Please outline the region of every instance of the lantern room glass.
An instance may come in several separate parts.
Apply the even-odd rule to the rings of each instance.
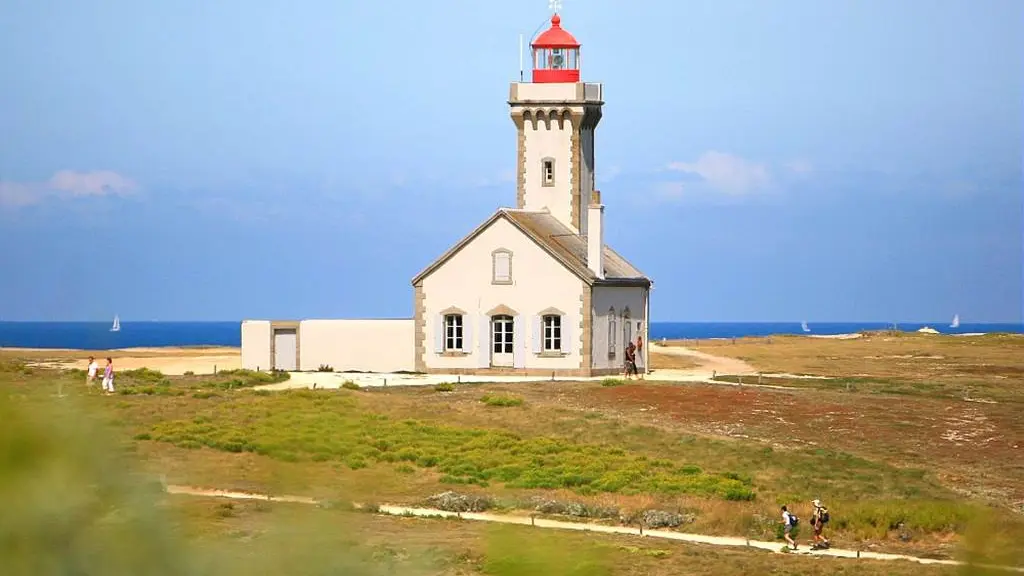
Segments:
[[[579,70],[579,48],[538,48],[534,50],[534,70]]]

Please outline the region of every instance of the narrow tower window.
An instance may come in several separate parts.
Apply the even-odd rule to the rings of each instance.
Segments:
[[[555,182],[554,164],[554,160],[550,158],[546,158],[542,160],[542,182],[543,186],[554,186]]]

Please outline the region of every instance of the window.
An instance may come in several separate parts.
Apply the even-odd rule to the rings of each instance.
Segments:
[[[622,325],[623,323],[623,346],[628,346],[631,341],[632,343],[632,325],[630,316],[630,312],[627,307],[623,312]]]
[[[492,283],[497,284],[512,284],[511,273],[511,259],[512,253],[504,249],[497,249],[492,254]]]
[[[463,325],[463,316],[456,314],[449,314],[444,316],[445,335],[444,340],[444,351],[463,351],[463,338],[464,334]]]
[[[613,307],[608,310],[608,358],[615,358],[617,346],[616,344],[617,330],[617,322],[614,308]]]
[[[542,317],[543,341],[543,352],[561,352],[562,348],[562,339],[561,316],[557,315],[546,315]]]
[[[542,186],[554,186],[555,182],[554,167],[554,160],[550,158],[546,158],[542,160]]]
[[[549,62],[551,69],[556,70],[564,68],[565,64],[565,57],[562,48],[556,48],[552,49]]]

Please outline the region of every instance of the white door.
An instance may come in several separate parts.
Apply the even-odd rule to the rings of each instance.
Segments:
[[[274,369],[286,371],[295,371],[297,368],[297,334],[294,329],[288,330],[283,329],[274,331]]]
[[[509,367],[513,366],[514,358],[514,320],[512,316],[500,315],[492,317],[492,344],[491,365],[497,367]]]

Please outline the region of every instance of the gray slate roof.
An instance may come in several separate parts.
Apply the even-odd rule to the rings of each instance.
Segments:
[[[518,228],[583,280],[592,285],[607,285],[650,286],[651,280],[605,243],[604,248],[605,279],[598,279],[588,267],[587,260],[587,238],[577,234],[548,212],[502,208],[414,278],[412,284],[416,284],[435,269],[444,263],[464,246],[499,218],[504,218]]]

